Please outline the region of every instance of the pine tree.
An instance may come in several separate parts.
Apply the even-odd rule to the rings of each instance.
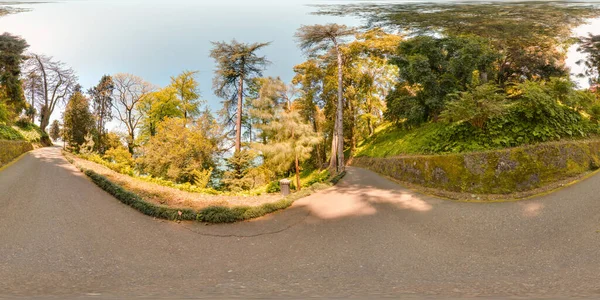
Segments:
[[[222,42],[213,43],[214,47],[211,53],[211,57],[215,59],[217,64],[217,70],[213,82],[213,88],[216,95],[221,98],[225,99],[224,106],[225,124],[231,124],[235,114],[235,151],[240,153],[241,149],[242,121],[245,85],[250,83],[253,78],[262,76],[262,72],[266,66],[270,63],[264,56],[259,56],[255,53],[271,43],[263,43],[243,44],[234,40],[230,43]],[[237,97],[237,105],[233,104]]]

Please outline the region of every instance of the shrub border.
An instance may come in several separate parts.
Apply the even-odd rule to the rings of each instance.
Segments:
[[[290,195],[276,202],[263,204],[255,207],[247,206],[237,206],[233,207],[217,206],[210,206],[200,210],[174,208],[147,202],[140,196],[111,181],[107,178],[91,170],[74,165],[79,169],[99,187],[114,197],[121,202],[135,209],[144,214],[152,217],[174,221],[196,221],[206,223],[233,223],[257,218],[288,208],[297,200],[308,196],[317,191],[328,188],[336,184],[345,174],[345,172],[331,179],[329,183],[325,184],[317,184]],[[65,156],[70,163],[74,164],[73,160]]]

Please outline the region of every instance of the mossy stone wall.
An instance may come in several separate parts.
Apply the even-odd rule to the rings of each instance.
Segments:
[[[588,140],[553,143],[546,143],[523,147],[494,151],[446,155],[390,157],[386,158],[357,157],[352,161],[354,166],[365,168],[401,181],[449,191],[479,194],[505,194],[532,190],[554,182],[572,177],[600,168],[600,140]]]
[[[0,140],[0,167],[4,166],[24,153],[25,153],[34,149],[31,143],[26,141],[20,141]]]

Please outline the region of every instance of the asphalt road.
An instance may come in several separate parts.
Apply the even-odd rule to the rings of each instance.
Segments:
[[[452,298],[471,297],[566,298],[573,297],[600,298],[600,175],[548,196],[520,202],[492,204],[458,203],[415,194],[369,171],[352,168],[338,186],[298,201],[290,209],[255,221],[228,225],[206,225],[155,220],[123,205],[90,182],[61,156],[59,148],[47,148],[34,151],[0,173],[0,298],[78,298],[85,299],[138,298],[272,298],[339,297]]]

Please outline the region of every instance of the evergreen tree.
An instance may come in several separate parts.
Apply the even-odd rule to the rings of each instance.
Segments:
[[[69,146],[69,148],[77,152],[79,151],[81,146],[86,142],[86,136],[88,136],[94,125],[94,119],[89,107],[90,106],[89,99],[84,96],[79,90],[70,97],[63,115],[63,139]]]
[[[183,113],[184,123],[184,127],[191,122],[193,122],[194,118],[198,116],[200,112],[200,106],[205,102],[200,99],[199,83],[196,81],[195,76],[198,72],[186,71],[176,77],[171,77],[171,82],[170,86],[174,91],[180,102],[180,108]]]
[[[213,83],[213,88],[216,95],[221,98],[225,99],[223,112],[226,125],[233,124],[233,115],[235,115],[235,152],[241,151],[241,147],[242,125],[245,84],[250,84],[253,78],[262,76],[262,72],[266,66],[270,63],[264,56],[258,56],[256,52],[261,49],[269,45],[269,43],[262,43],[244,44],[234,40],[230,43],[222,42],[213,43],[214,47],[211,52],[211,57],[214,58],[217,64],[217,68]],[[233,105],[236,98],[237,100],[237,105]]]
[[[58,120],[54,120],[51,125],[49,134],[53,141],[55,141],[59,138],[61,134],[61,130],[59,121]]]
[[[104,153],[107,150],[105,140],[106,131],[105,126],[106,123],[112,120],[113,94],[115,87],[112,77],[108,75],[104,75],[96,86],[88,90],[88,93],[92,99],[93,112],[96,122],[97,141],[96,145],[97,149],[100,153]]]

